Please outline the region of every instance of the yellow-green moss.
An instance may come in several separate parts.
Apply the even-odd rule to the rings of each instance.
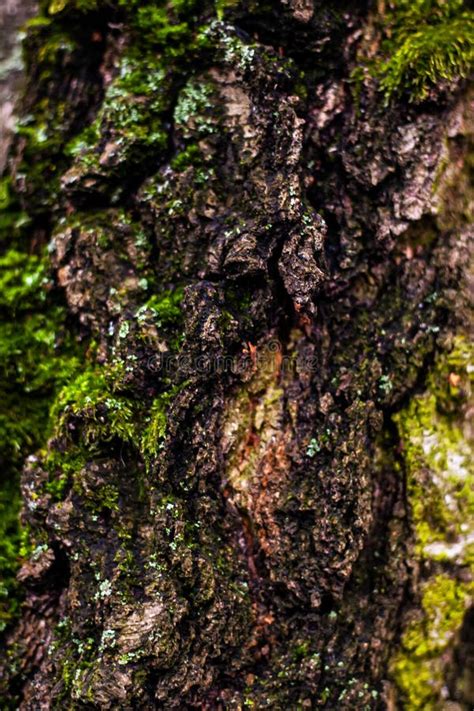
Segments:
[[[224,18],[226,11],[234,7],[238,6],[240,0],[215,0],[216,13],[219,20],[225,19]]]
[[[463,618],[474,593],[474,583],[461,583],[445,575],[438,575],[424,584],[422,592],[422,608],[419,617],[408,626],[402,639],[402,650],[393,661],[392,672],[404,704],[403,708],[413,711],[435,708],[441,697],[441,692],[444,685],[444,669],[446,661],[442,656],[449,648],[455,634],[462,624]]]
[[[179,325],[182,321],[182,315],[181,304],[184,294],[184,290],[180,287],[171,290],[167,290],[158,294],[152,296],[138,312],[142,313],[141,309],[150,310],[154,315],[157,320],[157,326],[174,326]]]
[[[158,452],[162,446],[166,434],[168,410],[177,393],[182,389],[183,385],[173,387],[155,398],[152,403],[145,420],[145,428],[139,440],[139,448],[146,461],[149,462]]]
[[[403,445],[403,451],[407,475],[408,494],[416,531],[418,554],[429,558],[463,560],[465,551],[474,540],[474,478],[472,444],[466,438],[463,420],[457,416],[457,410],[470,396],[473,379],[473,349],[466,339],[459,336],[449,354],[441,356],[428,382],[427,390],[423,395],[413,398],[407,408],[395,416]]]
[[[413,398],[407,408],[394,417],[400,436],[407,479],[407,494],[415,531],[416,556],[438,570],[443,563],[447,572],[424,580],[421,585],[421,608],[405,630],[400,651],[392,661],[392,674],[405,708],[416,709],[436,708],[440,701],[449,649],[474,594],[474,582],[466,582],[466,571],[474,576],[474,476],[471,434],[465,416],[472,400],[473,372],[473,346],[460,334],[455,340],[451,351],[439,357],[428,379],[426,392]],[[462,577],[456,573],[462,568],[464,572]]]
[[[95,442],[106,442],[116,437],[125,440],[133,440],[135,432],[133,424],[133,405],[129,399],[119,393],[117,384],[120,380],[121,370],[120,365],[103,367],[91,365],[61,391],[53,407],[52,414],[57,432],[61,430],[71,416],[81,417],[81,436],[84,443],[90,445]]]

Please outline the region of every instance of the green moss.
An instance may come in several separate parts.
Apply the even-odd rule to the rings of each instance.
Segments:
[[[15,617],[18,612],[20,602],[16,577],[21,540],[21,533],[18,518],[20,507],[20,498],[17,477],[9,477],[11,478],[0,487],[0,633],[4,630],[8,623]]]
[[[165,340],[169,350],[175,353],[180,349],[183,338],[182,326],[183,322],[183,313],[181,307],[184,291],[180,286],[151,296],[146,302],[135,311],[133,320],[122,324],[120,332],[126,337],[131,330],[134,338],[141,340],[144,344],[156,342],[157,336]]]
[[[187,51],[193,51],[193,25],[195,21],[194,12],[198,4],[197,0],[172,0],[168,2],[141,2],[141,0],[119,0],[119,5],[126,8],[128,14],[131,27],[135,29],[137,40],[145,49],[160,49],[168,59],[185,58]]]
[[[175,155],[171,162],[171,166],[175,171],[180,172],[191,166],[201,162],[201,153],[198,145],[193,143],[187,147],[182,151]]]
[[[152,311],[158,321],[158,326],[180,325],[182,321],[182,315],[181,304],[184,294],[183,288],[179,287],[172,290],[168,290],[160,294],[154,295],[147,301],[143,308]]]
[[[22,210],[17,198],[12,190],[11,181],[9,177],[0,178],[0,245],[7,245],[11,248],[15,245],[20,243],[23,230],[30,223],[30,219],[26,212]]]
[[[50,399],[61,383],[65,382],[78,367],[81,357],[81,352],[73,338],[64,332],[65,309],[56,303],[49,292],[51,288],[45,259],[11,250],[0,259],[0,311],[2,318],[0,325],[0,380],[3,396],[0,411],[0,429],[4,455],[7,450],[11,459],[15,452],[23,454],[24,447],[32,447],[43,439]]]
[[[465,612],[471,601],[474,593],[474,583],[460,583],[445,575],[438,575],[425,584],[422,593],[422,612],[418,619],[409,625],[402,638],[402,652],[393,660],[392,672],[403,701],[404,707],[414,711],[435,707],[440,698],[444,682],[444,665],[443,654],[452,642],[455,633],[461,626]]]
[[[73,2],[70,0],[51,0],[47,6],[47,10],[50,15],[55,15],[64,11],[69,5],[81,12],[88,12],[97,10],[100,4],[100,0],[73,0]]]
[[[58,435],[67,430],[67,424],[71,417],[77,418],[80,423],[81,439],[86,446],[90,446],[96,443],[108,442],[115,438],[132,442],[135,436],[134,415],[134,407],[130,399],[118,392],[122,369],[119,364],[112,366],[102,366],[91,365],[61,390],[52,409],[52,418],[55,422],[55,428]]]
[[[91,494],[88,494],[86,501],[86,506],[95,512],[99,509],[105,509],[111,511],[119,511],[119,491],[117,487],[112,484],[105,484]]]
[[[140,451],[148,463],[153,457],[157,455],[162,445],[166,434],[167,422],[167,413],[170,405],[177,394],[183,387],[183,383],[179,386],[176,386],[154,399],[148,414],[145,420],[146,426],[140,440]]]
[[[11,200],[11,183],[10,178],[4,177],[0,180],[0,210],[2,211],[6,209],[10,206]]]
[[[98,143],[100,136],[98,123],[96,122],[74,137],[65,147],[65,153],[73,158],[81,156],[85,164],[88,159],[89,161],[89,167],[95,166],[96,162],[93,154],[87,158],[87,153]]]
[[[164,439],[166,431],[167,422],[166,411],[170,399],[166,396],[161,396],[153,401],[150,412],[148,424],[143,435],[141,445],[144,453],[156,454],[160,442]]]
[[[166,431],[166,412],[173,399],[185,383],[170,386],[153,399],[133,397],[127,385],[129,375],[136,367],[135,360],[127,358],[129,338],[137,338],[145,340],[149,327],[162,329],[172,347],[181,334],[180,326],[182,318],[180,305],[184,290],[177,288],[151,297],[140,307],[129,321],[122,321],[117,333],[118,340],[114,358],[111,362],[102,365],[92,361],[76,373],[59,392],[51,408],[51,427],[55,440],[62,443],[57,448],[54,444],[43,456],[43,465],[50,475],[45,488],[55,501],[60,501],[68,489],[78,481],[77,475],[90,459],[114,448],[126,446],[135,449],[148,466],[159,450]],[[111,509],[108,501],[102,505]]]
[[[157,7],[154,5],[146,5],[138,8],[134,21],[136,27],[143,32],[149,42],[159,46],[165,45],[171,43],[179,43],[186,39],[189,31],[188,22],[170,21],[170,14],[165,7]]]
[[[440,355],[428,379],[426,392],[413,398],[405,409],[394,417],[399,430],[407,479],[407,493],[415,529],[417,557],[432,564],[427,569],[443,564],[449,573],[429,578],[422,583],[421,608],[415,620],[409,624],[402,638],[402,648],[393,661],[392,672],[404,704],[411,709],[434,708],[441,698],[446,662],[446,651],[452,643],[454,635],[461,625],[466,608],[472,601],[474,582],[466,583],[466,569],[474,570],[474,498],[472,452],[464,421],[471,402],[474,369],[472,363],[473,347],[463,335],[458,335],[450,352]],[[465,572],[461,578],[456,572],[461,569]]]
[[[43,452],[43,458],[42,463],[49,475],[48,480],[45,485],[45,492],[51,496],[52,502],[62,501],[67,490],[71,483],[73,476],[83,468],[87,462],[87,451],[84,447],[71,445],[66,451],[60,452],[56,450],[47,451]],[[38,496],[38,491],[34,493]]]
[[[60,451],[53,448],[45,455],[44,464],[50,475],[46,488],[55,500],[61,500],[65,491],[74,481],[75,476],[92,456],[96,456],[110,444],[124,443],[136,450],[148,466],[158,453],[166,433],[167,411],[175,397],[187,383],[171,386],[149,403],[132,397],[123,389],[122,381],[125,370],[120,362],[109,366],[91,365],[61,390],[52,408],[51,416],[55,436],[67,442],[67,448]],[[114,509],[108,500],[102,505]]]
[[[368,69],[380,81],[380,87],[387,101],[393,96],[406,92],[412,102],[428,98],[430,88],[444,81],[450,81],[469,75],[474,65],[474,14],[462,0],[392,0],[386,13],[378,19],[384,37],[379,56],[367,64]]]
[[[11,310],[13,316],[20,310],[25,311],[38,304],[38,300],[44,304],[47,294],[46,288],[48,280],[48,269],[46,261],[38,256],[26,254],[12,249],[0,258],[0,308]]]
[[[17,171],[24,179],[24,200],[30,214],[24,214],[7,178],[0,181],[0,243],[18,246],[0,257],[0,459],[2,474],[0,501],[0,571],[3,582],[0,594],[0,626],[7,625],[18,608],[16,575],[23,536],[18,520],[20,501],[18,487],[19,472],[26,455],[40,450],[50,435],[55,435],[47,450],[41,450],[41,460],[50,475],[42,493],[49,493],[54,502],[62,499],[74,476],[95,452],[118,443],[137,448],[148,461],[155,455],[166,430],[166,411],[177,391],[172,387],[152,400],[137,402],[123,386],[125,366],[120,360],[108,367],[86,362],[82,351],[66,326],[66,311],[59,301],[47,267],[47,255],[27,255],[21,248],[24,226],[58,202],[59,178],[71,162],[88,172],[127,165],[127,169],[167,146],[165,119],[176,96],[169,82],[172,61],[190,62],[194,1],[180,0],[165,3],[115,2],[137,35],[107,91],[96,121],[78,136],[74,136],[74,114],[62,89],[56,91],[56,82],[64,78],[64,67],[85,62],[93,74],[100,62],[102,47],[67,19],[68,12],[93,12],[115,4],[98,0],[45,0],[41,4],[43,13],[28,24],[26,46],[38,97],[32,112],[18,123],[17,132],[24,145],[23,160]],[[182,291],[178,289],[154,296],[143,306],[158,328],[163,329],[173,346],[179,347]],[[117,490],[105,487],[100,505],[115,511],[117,504]],[[100,145],[101,137],[111,138],[107,146]],[[95,101],[93,81],[90,98]],[[150,281],[142,279],[147,290]]]
[[[224,18],[226,11],[234,7],[238,6],[240,0],[215,0],[216,13],[219,20],[225,19]]]
[[[64,24],[41,16],[28,24],[24,48],[29,73],[32,77],[29,92],[32,96],[27,99],[31,105],[30,113],[25,113],[16,125],[16,131],[22,142],[21,161],[15,173],[22,178],[21,189],[30,215],[45,214],[57,201],[60,190],[59,177],[65,170],[69,162],[63,148],[75,130],[75,117],[82,107],[70,106],[71,94],[67,89],[68,71],[63,68],[84,64],[84,71],[96,72],[102,50],[99,42],[91,42],[91,37],[82,31],[81,27],[69,28]],[[97,84],[91,80],[83,96],[85,103],[97,92]]]
[[[467,340],[460,336],[456,340],[450,353],[440,357],[428,381],[427,390],[423,395],[414,397],[406,409],[394,417],[402,439],[407,478],[408,493],[417,537],[417,549],[421,556],[434,557],[443,560],[454,555],[462,561],[463,551],[462,542],[468,540],[472,531],[468,530],[468,522],[474,520],[474,507],[472,453],[469,443],[466,439],[462,419],[457,416],[472,388],[473,377],[472,364],[473,349]]]
[[[61,666],[61,676],[63,687],[57,702],[70,700],[70,695],[74,698],[75,694],[79,693],[84,682],[84,676],[92,666],[98,640],[92,636],[76,637],[70,619],[66,616],[56,625],[55,636],[52,642],[52,649],[56,652],[59,648],[61,652],[59,657]],[[108,642],[106,634],[104,642]],[[66,708],[72,708],[69,704]]]
[[[0,523],[2,542],[0,553],[0,573],[2,581],[0,608],[0,627],[5,626],[18,609],[18,587],[15,580],[15,574],[18,567],[22,535],[18,519],[20,501],[18,485],[19,473],[26,454],[34,451],[44,442],[48,434],[48,421],[50,406],[55,394],[80,366],[81,350],[73,338],[64,331],[65,309],[55,301],[49,275],[46,256],[29,255],[13,249],[0,256],[0,460],[1,464]]]
[[[154,56],[150,54],[142,56],[135,48],[122,58],[118,75],[108,87],[98,115],[93,124],[71,140],[66,148],[66,152],[77,160],[75,164],[80,170],[101,172],[107,167],[115,169],[127,162],[127,170],[133,165],[144,160],[150,150],[163,150],[167,144],[167,136],[163,121],[170,99],[170,87],[166,72]],[[102,151],[98,151],[99,137],[104,135],[109,136],[109,141]]]

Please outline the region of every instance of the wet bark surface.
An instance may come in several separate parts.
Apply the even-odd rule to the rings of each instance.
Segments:
[[[74,372],[52,399],[47,442],[28,457],[22,473],[22,521],[28,532],[30,551],[18,573],[25,597],[19,617],[6,629],[5,696],[22,709],[288,708],[373,709],[412,708],[394,682],[391,661],[399,650],[407,616],[419,614],[424,580],[441,575],[464,587],[471,577],[465,558],[441,560],[420,552],[399,414],[424,390],[441,354],[451,352],[454,334],[467,332],[472,244],[467,211],[471,130],[466,82],[434,84],[426,101],[411,104],[404,96],[385,103],[369,74],[356,89],[351,78],[362,45],[373,39],[369,9],[293,1],[267,4],[236,3],[224,13],[199,2],[184,16],[113,8],[108,4],[58,2],[29,29],[26,42],[29,83],[9,165],[16,198],[28,216],[27,251],[47,254],[49,300],[65,309],[55,358],[65,358],[64,331],[75,336]],[[464,662],[473,642],[468,614],[457,638],[451,629],[432,702],[468,709],[473,697]],[[466,385],[455,413],[459,420],[467,415]]]
[[[19,2],[15,0],[6,0],[0,8],[0,30],[1,34],[0,51],[0,173],[5,168],[10,135],[13,127],[13,115],[16,98],[19,91],[22,73],[21,52],[21,41],[19,35],[20,27],[35,13],[36,3],[32,2]]]

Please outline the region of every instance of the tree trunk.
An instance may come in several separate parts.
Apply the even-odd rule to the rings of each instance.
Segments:
[[[5,0],[0,7],[0,30],[2,36],[0,42],[0,174],[5,169],[10,137],[14,122],[13,116],[16,96],[19,90],[22,73],[21,58],[21,43],[19,33],[20,26],[33,14],[35,3],[31,0]]]
[[[470,709],[474,703],[474,682],[468,671],[474,655],[472,465],[469,269],[473,262],[470,235],[472,129],[467,82],[474,19],[459,2],[321,3],[311,0],[137,2],[133,0],[51,0],[28,26],[25,44],[28,83],[3,185],[0,357],[2,460],[8,503],[15,498],[21,470],[21,531],[10,515],[3,608],[5,644],[2,679],[5,708],[36,709]]]

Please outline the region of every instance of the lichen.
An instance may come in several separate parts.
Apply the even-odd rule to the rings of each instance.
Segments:
[[[174,112],[174,119],[176,127],[181,130],[183,137],[203,138],[207,135],[216,131],[217,127],[215,99],[216,97],[216,88],[210,83],[203,83],[202,78],[189,81],[180,93]]]

